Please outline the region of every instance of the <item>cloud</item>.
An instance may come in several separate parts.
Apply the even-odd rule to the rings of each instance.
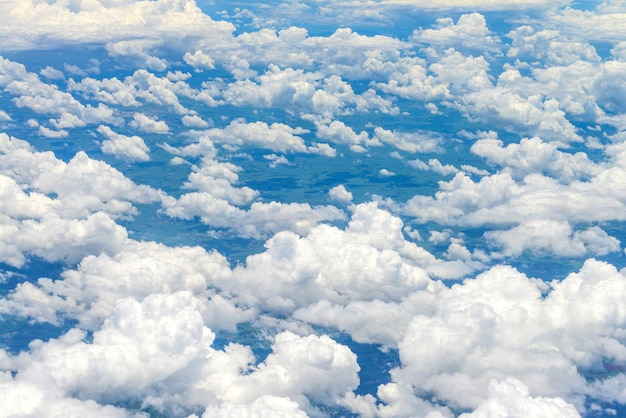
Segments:
[[[333,206],[312,206],[307,203],[253,202],[248,210],[243,210],[229,204],[225,199],[217,198],[206,192],[191,192],[183,195],[175,202],[167,203],[165,213],[172,217],[183,219],[191,219],[198,216],[201,222],[214,228],[230,230],[239,236],[243,237],[260,239],[283,230],[293,231],[299,234],[306,234],[319,223],[344,219],[344,213]]]
[[[0,414],[132,416],[150,413],[165,416],[314,416],[354,414],[367,417],[529,415],[574,417],[624,399],[624,282],[620,227],[626,212],[624,46],[616,31],[624,6],[612,1],[583,12],[568,1],[410,1],[308,2],[214,13],[238,24],[214,21],[192,0],[88,0],[64,2],[0,0],[3,51],[51,49],[36,62],[19,53],[26,65],[0,57],[0,89],[7,106],[0,119],[7,133],[0,133],[0,249],[1,315],[28,326],[4,337],[8,348],[0,351]],[[306,201],[256,178],[254,170],[284,171],[289,163]],[[99,160],[77,138],[92,132],[102,135],[101,151],[118,159],[109,164]],[[338,178],[348,161],[363,165],[373,177]],[[330,163],[321,178],[308,178],[298,165]],[[156,150],[127,129],[163,136]],[[15,335],[28,338],[36,325],[51,332],[25,346]],[[502,261],[544,276],[532,278]],[[166,185],[169,194],[139,182]],[[153,175],[166,163],[167,179]],[[563,278],[566,265],[582,265]]]
[[[454,47],[455,49],[489,51],[499,51],[499,39],[488,29],[484,15],[477,13],[460,15],[455,25],[453,20],[449,18],[438,18],[434,29],[424,29],[420,28],[414,31],[411,40],[420,43],[435,47],[440,46],[444,48]]]
[[[40,71],[40,75],[48,79],[55,80],[61,80],[65,78],[64,73],[61,71],[54,68],[50,66],[47,66]]]
[[[229,23],[215,21],[201,12],[194,1],[173,2],[165,0],[159,0],[155,2],[135,1],[110,2],[106,1],[95,1],[75,3],[44,3],[32,1],[25,2],[10,0],[2,3],[1,11],[2,23],[6,34],[1,44],[4,50],[15,50],[30,49],[34,47],[52,48],[69,43],[84,42],[108,43],[130,39],[152,39],[152,35],[157,32],[169,34],[161,42],[175,42],[185,39],[197,39],[205,36],[216,39],[228,37],[235,28]],[[26,30],[33,26],[37,30]]]
[[[141,137],[135,135],[131,136],[126,136],[115,132],[110,128],[101,124],[97,130],[108,139],[104,141],[103,140],[101,148],[104,153],[114,155],[115,157],[127,162],[146,161],[150,160],[149,153],[149,149]]]
[[[541,140],[525,141],[522,146],[509,145],[506,151],[501,149],[498,140],[479,140],[473,150],[492,158],[506,158],[507,153],[511,153],[512,172],[523,172],[525,165],[533,165],[537,168],[544,167],[567,180],[575,172],[592,174],[564,184],[551,177],[534,172],[517,181],[506,170],[482,178],[476,183],[466,173],[457,173],[451,181],[440,183],[440,191],[434,196],[415,196],[407,202],[405,209],[407,214],[414,216],[421,222],[428,220],[461,225],[502,225],[522,222],[534,219],[543,219],[576,223],[621,220],[624,197],[619,188],[615,188],[618,174],[623,171],[621,153],[615,149],[613,162],[597,167],[581,154],[570,155],[558,153],[554,147],[542,145]],[[596,211],[599,204],[604,211]],[[526,157],[521,152],[528,152]]]
[[[373,89],[360,94],[355,93],[351,85],[340,76],[335,74],[325,76],[321,72],[289,68],[282,69],[273,63],[269,63],[267,72],[257,77],[251,75],[241,76],[236,82],[223,86],[214,82],[208,82],[204,84],[206,94],[213,101],[220,97],[227,102],[236,106],[252,105],[257,107],[270,108],[278,107],[287,109],[289,113],[302,117],[325,120],[336,116],[374,110],[390,114],[397,114],[397,110],[390,100],[380,97]]]
[[[28,193],[29,206],[33,208],[41,207],[41,202],[46,202],[46,213],[53,212],[64,218],[84,218],[90,214],[101,211],[114,218],[136,214],[131,202],[140,203],[159,201],[167,198],[164,193],[143,185],[137,185],[127,178],[122,173],[101,161],[91,159],[83,151],[79,152],[67,163],[58,159],[50,152],[37,152],[25,141],[0,133],[0,173],[18,184],[28,184],[30,189]],[[41,213],[32,210],[16,212],[12,216],[41,216]],[[17,193],[17,189],[13,189],[14,204],[19,206],[20,198],[25,192]]]
[[[556,255],[560,256],[579,257],[593,255],[605,255],[610,252],[616,252],[620,250],[620,241],[608,235],[604,230],[596,226],[575,232],[569,223],[557,221],[534,219],[507,230],[487,231],[484,236],[495,244],[504,248],[504,253],[508,256],[518,256],[523,252],[528,250],[533,251],[547,250]]]
[[[441,152],[442,150],[441,146],[442,138],[437,134],[426,132],[416,132],[412,133],[408,132],[399,132],[387,130],[381,127],[377,127],[374,131],[376,139],[383,143],[391,145],[403,151],[414,153],[418,152],[422,153],[431,152]]]
[[[164,134],[169,132],[169,128],[167,124],[163,121],[159,121],[139,112],[134,114],[133,119],[129,124],[130,127],[141,130],[145,132],[151,133]]]
[[[592,162],[585,153],[579,152],[574,154],[562,152],[553,144],[547,143],[536,137],[534,138],[524,138],[518,143],[512,143],[504,147],[501,140],[490,138],[480,139],[473,144],[471,148],[472,153],[481,156],[489,162],[503,167],[504,172],[511,173],[514,178],[521,179],[527,175],[534,173],[545,173],[563,182],[568,182],[573,180],[592,176],[600,172],[601,168]]]
[[[193,54],[186,52],[183,58],[185,62],[193,67],[197,70],[207,69],[211,69],[215,68],[215,63],[213,59],[208,55],[197,49]]]
[[[553,282],[550,289],[541,281],[530,279],[509,267],[498,266],[464,283],[441,291],[434,299],[434,314],[421,314],[413,317],[399,345],[402,366],[390,373],[398,384],[411,384],[418,392],[435,393],[439,399],[447,399],[446,403],[475,408],[488,398],[489,380],[514,377],[528,387],[531,396],[560,397],[580,407],[580,395],[587,392],[587,382],[581,373],[600,367],[598,362],[606,356],[624,356],[616,353],[623,348],[620,343],[614,345],[615,332],[619,332],[621,314],[617,314],[612,307],[614,292],[622,286],[617,282],[622,276],[613,266],[589,259],[579,272],[571,274],[561,282]],[[571,304],[580,302],[585,308],[572,317],[568,311]],[[568,411],[573,412],[572,408],[559,401],[548,401]],[[595,344],[587,346],[590,334],[595,335]],[[594,313],[598,302],[607,307]]]
[[[194,189],[209,194],[214,198],[226,200],[228,203],[236,205],[244,205],[250,203],[259,196],[259,192],[245,186],[240,188],[233,187],[233,184],[237,183],[239,179],[237,173],[242,169],[231,163],[219,162],[209,158],[203,158],[200,166],[192,166],[193,171],[189,176],[189,181],[183,184],[183,188],[188,189]]]
[[[353,198],[353,194],[346,189],[344,185],[339,185],[334,187],[329,190],[329,196],[331,199],[346,203],[352,202]]]
[[[564,39],[560,32],[556,30],[544,30],[536,32],[532,27],[523,25],[508,33],[507,37],[512,38],[512,44],[507,53],[507,57],[524,59],[528,61],[540,60],[547,65],[564,65],[573,64],[577,61],[595,62],[599,62],[600,58],[597,53],[594,47],[588,43],[588,39],[577,41]]]
[[[307,148],[303,139],[298,135],[308,133],[307,129],[299,128],[294,128],[288,125],[276,122],[271,124],[260,121],[249,123],[242,119],[236,119],[224,128],[212,128],[199,132],[203,135],[209,136],[214,143],[224,143],[229,145],[238,146],[250,145],[285,153],[292,152],[307,152]]]
[[[203,418],[227,418],[235,416],[244,416],[252,418],[259,418],[263,416],[270,416],[278,418],[305,418],[309,416],[300,409],[297,403],[288,398],[268,395],[260,397],[249,404],[235,404],[231,402],[224,402],[219,405],[209,406],[203,414]]]
[[[569,404],[562,399],[558,398],[533,397],[529,395],[528,388],[520,382],[511,378],[504,381],[492,381],[489,385],[489,390],[490,398],[482,403],[474,412],[461,414],[459,418],[474,418],[504,416],[511,417],[515,416],[519,417],[528,416],[555,416],[576,418],[581,416],[573,405]]]
[[[92,400],[81,400],[71,397],[64,397],[52,392],[49,388],[43,387],[35,382],[31,382],[12,379],[8,374],[3,373],[0,377],[0,414],[7,416],[40,416],[78,418],[82,416],[97,416],[105,418],[112,418],[141,417],[143,414],[131,414],[127,410],[109,405],[103,406]]]
[[[183,125],[187,127],[196,128],[205,128],[209,127],[209,123],[200,117],[196,115],[184,115],[182,118]]]

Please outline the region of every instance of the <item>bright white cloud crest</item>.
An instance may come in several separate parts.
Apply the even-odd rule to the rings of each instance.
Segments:
[[[626,415],[626,275],[624,255],[626,208],[626,38],[623,32],[624,8],[620,2],[472,1],[402,1],[232,3],[185,0],[0,1],[0,416],[204,417],[605,417]]]

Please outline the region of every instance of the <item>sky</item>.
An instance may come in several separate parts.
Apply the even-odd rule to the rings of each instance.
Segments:
[[[626,415],[626,155],[626,7],[625,1],[521,0],[272,0],[267,2],[207,0],[0,0],[0,417],[422,417],[426,418],[611,417]]]

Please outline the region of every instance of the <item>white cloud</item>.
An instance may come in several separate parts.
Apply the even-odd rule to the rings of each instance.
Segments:
[[[484,234],[487,239],[504,248],[505,256],[518,256],[525,250],[536,251],[547,250],[554,254],[559,256],[580,257],[592,255],[605,255],[610,252],[620,251],[620,240],[610,236],[603,230],[596,226],[575,232],[568,222],[534,219],[507,230],[488,231]]]
[[[209,123],[207,121],[196,115],[184,115],[182,118],[182,122],[184,126],[194,128],[205,128],[209,127]]]
[[[200,300],[204,300],[201,310],[207,323],[216,329],[233,329],[236,323],[249,319],[251,313],[239,309],[209,289],[229,279],[232,275],[227,260],[220,254],[206,251],[198,247],[188,247],[172,248],[153,242],[126,241],[113,252],[85,258],[75,270],[66,270],[59,280],[41,278],[35,283],[24,283],[18,286],[13,294],[1,304],[3,309],[46,322],[57,323],[63,317],[72,317],[78,320],[83,329],[97,330],[112,313],[117,302],[125,297],[140,301],[153,294],[163,294],[188,291]],[[144,279],[136,280],[140,276]]]
[[[58,2],[53,3],[15,0],[9,0],[0,3],[0,14],[5,32],[1,45],[4,50],[16,50],[40,47],[47,48],[75,42],[93,42],[102,43],[122,41],[131,38],[152,40],[154,33],[168,34],[162,39],[164,43],[190,39],[206,38],[221,39],[229,36],[234,29],[230,23],[213,21],[209,16],[203,14],[193,1],[174,2],[166,0],[150,1],[134,1],[112,2],[108,1]]]
[[[55,80],[61,80],[65,78],[64,73],[61,71],[54,68],[50,66],[47,66],[40,71],[40,75],[48,79]]]
[[[12,119],[5,111],[1,110],[0,111],[0,122],[7,121],[11,121]]]
[[[209,55],[205,53],[200,50],[196,50],[193,54],[187,51],[183,57],[185,62],[193,67],[197,70],[207,69],[211,69],[215,68],[215,63],[213,59]]]
[[[274,168],[278,166],[279,165],[290,165],[289,161],[284,155],[268,154],[269,155],[264,155],[263,158],[270,161],[270,167]]]
[[[68,136],[70,134],[65,130],[53,130],[48,128],[44,126],[39,126],[39,134],[46,137],[51,138],[63,138]]]
[[[237,404],[227,401],[215,406],[209,406],[203,414],[203,418],[228,418],[236,416],[242,417],[259,418],[265,416],[269,416],[277,418],[307,418],[308,416],[304,411],[300,409],[297,403],[288,398],[268,395],[263,395],[249,404]]]
[[[442,150],[441,145],[443,138],[432,132],[400,132],[387,130],[381,127],[377,127],[374,132],[376,140],[393,146],[403,151],[414,153],[418,152],[422,153],[431,152],[441,152]]]
[[[0,414],[4,416],[45,416],[57,418],[65,417],[70,418],[78,418],[86,416],[96,416],[106,418],[113,418],[142,417],[142,414],[131,414],[126,410],[109,405],[103,406],[91,400],[81,400],[71,397],[63,397],[38,383],[12,379],[8,373],[1,373],[0,378]]]
[[[352,193],[347,190],[344,185],[339,185],[334,187],[329,190],[329,196],[331,199],[346,203],[352,202],[353,197]]]
[[[440,191],[434,196],[415,196],[406,203],[405,212],[423,222],[429,220],[438,222],[465,225],[496,225],[515,224],[535,219],[566,221],[571,224],[615,220],[622,220],[626,197],[616,183],[623,170],[621,153],[615,149],[612,162],[596,167],[587,160],[584,155],[562,155],[550,146],[543,146],[540,141],[531,141],[520,147],[511,144],[506,152],[514,152],[510,159],[513,171],[522,170],[527,163],[543,167],[542,158],[556,162],[549,170],[556,170],[556,175],[563,176],[565,180],[573,176],[572,172],[593,172],[588,178],[577,179],[564,184],[553,178],[533,172],[518,182],[506,171],[483,177],[476,183],[466,173],[457,173],[453,179],[447,182],[440,182]],[[498,154],[507,155],[496,140],[480,140],[475,150],[496,159]],[[534,158],[530,152],[526,161],[521,153],[523,148],[533,149],[534,145],[539,145],[539,150]],[[537,164],[532,161],[536,157]]]
[[[108,139],[102,142],[101,148],[104,153],[114,155],[115,157],[127,162],[146,161],[150,160],[149,153],[149,149],[141,137],[136,135],[130,136],[126,136],[115,132],[107,126],[101,125],[97,129],[100,134],[104,135]]]
[[[561,282],[552,282],[552,290],[542,298],[542,282],[527,279],[511,268],[497,267],[460,286],[453,287],[449,292],[450,300],[441,293],[434,303],[443,310],[435,317],[418,316],[414,318],[400,347],[400,355],[405,366],[397,372],[397,376],[427,390],[444,391],[459,404],[470,405],[485,395],[473,398],[488,387],[486,379],[505,375],[515,376],[527,386],[533,396],[559,396],[578,403],[577,394],[586,392],[586,380],[577,372],[589,368],[604,356],[616,356],[620,358],[625,354],[618,354],[623,347],[614,337],[620,328],[618,315],[611,307],[622,276],[613,266],[589,259],[578,273],[573,273]],[[569,309],[573,304],[581,303],[582,310],[572,315]],[[489,356],[477,355],[476,349],[489,351]],[[595,343],[588,347],[590,333],[594,333]],[[448,335],[448,340],[435,342],[441,335]],[[438,370],[432,376],[428,370]],[[571,369],[571,361],[578,366]],[[563,333],[552,333],[560,328]],[[453,392],[446,388],[457,387]],[[553,318],[546,323],[544,318]],[[438,348],[433,350],[432,342]]]
[[[159,121],[144,114],[140,112],[133,114],[133,121],[129,122],[129,126],[149,133],[165,134],[169,132],[169,128],[167,124],[163,121]]]
[[[420,28],[414,31],[411,40],[419,43],[446,48],[453,47],[457,49],[470,50],[474,51],[491,50],[497,51],[500,49],[498,37],[489,30],[484,16],[478,13],[460,15],[455,25],[453,20],[449,18],[438,18],[434,29],[424,29]]]
[[[224,128],[213,128],[203,131],[201,135],[206,135],[210,137],[213,142],[239,146],[250,145],[285,153],[292,152],[308,152],[304,141],[299,135],[309,132],[302,128],[294,128],[288,125],[276,122],[269,124],[259,121],[249,123],[241,119],[237,119]]]
[[[241,237],[254,238],[258,239],[285,230],[293,231],[299,234],[306,234],[319,223],[344,219],[344,213],[333,206],[312,206],[306,203],[256,202],[252,203],[249,209],[245,210],[233,206],[226,200],[218,198],[207,192],[193,192],[182,195],[177,201],[166,204],[165,213],[172,217],[183,219],[191,219],[198,216],[202,222],[214,228],[227,228]],[[242,192],[249,195],[247,187]]]
[[[18,184],[29,184],[31,201],[36,192],[48,195],[56,195],[52,205],[55,212],[65,218],[74,218],[81,219],[95,212],[102,211],[113,217],[128,216],[135,213],[131,202],[144,203],[166,200],[165,194],[147,186],[138,185],[104,162],[91,159],[82,151],[78,153],[67,163],[58,159],[50,152],[35,152],[27,142],[0,133],[0,173],[11,178]]]
[[[353,146],[377,146],[381,144],[377,139],[370,139],[370,138],[367,132],[363,131],[357,134],[353,129],[342,122],[334,119],[332,122],[328,123],[316,122],[316,134],[317,138],[331,141],[340,144],[347,144]]]
[[[553,144],[547,143],[536,137],[534,138],[524,138],[518,143],[512,143],[504,147],[502,140],[486,138],[477,140],[471,147],[472,153],[481,156],[489,162],[503,167],[503,171],[511,174],[515,179],[521,179],[527,175],[534,173],[547,173],[563,182],[567,182],[584,177],[589,177],[600,172],[601,168],[592,162],[585,153],[581,152],[573,154],[562,152]]]
[[[188,189],[194,189],[208,194],[217,199],[225,199],[229,204],[240,205],[248,204],[259,196],[259,192],[245,186],[240,188],[233,187],[233,184],[237,183],[239,179],[237,173],[242,169],[231,163],[219,162],[215,160],[207,158],[203,158],[201,167],[195,166],[192,167],[193,172],[189,175],[189,181],[183,184],[183,188]]]
[[[505,417],[556,416],[567,418],[579,418],[580,415],[574,406],[559,398],[531,397],[528,388],[522,383],[514,379],[510,378],[503,381],[491,381],[489,384],[489,398],[479,405],[474,412],[461,414],[458,418],[486,418]]]

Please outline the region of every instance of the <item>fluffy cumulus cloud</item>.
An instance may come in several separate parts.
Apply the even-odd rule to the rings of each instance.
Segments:
[[[114,155],[115,157],[127,162],[146,161],[150,160],[149,153],[149,149],[141,137],[136,135],[130,136],[123,135],[113,131],[112,129],[101,124],[98,128],[98,132],[105,136],[107,139],[102,142],[101,148],[104,153]]]
[[[0,416],[203,417],[319,417],[330,416],[462,418],[501,417],[605,417],[622,415],[626,389],[624,227],[626,216],[626,40],[623,35],[624,5],[616,0],[595,5],[564,0],[457,1],[387,0],[345,2],[307,1],[268,5],[183,0],[0,1],[0,135]]]

